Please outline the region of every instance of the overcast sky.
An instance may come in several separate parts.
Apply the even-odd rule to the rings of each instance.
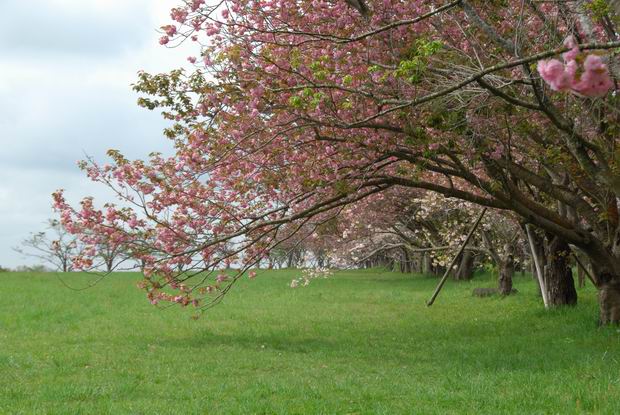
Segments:
[[[173,0],[0,0],[0,265],[10,267],[37,262],[23,257],[11,250],[32,232],[43,230],[46,219],[52,217],[51,193],[59,188],[65,188],[70,201],[76,201],[86,194],[105,199],[106,190],[88,181],[75,164],[87,154],[101,161],[106,160],[105,151],[110,148],[119,149],[129,158],[143,158],[152,151],[169,152],[170,145],[161,133],[166,125],[158,113],[139,108],[136,104],[137,97],[129,85],[135,81],[137,71],[162,72],[184,65],[185,59],[193,50],[168,49],[159,46],[157,28],[170,22],[168,11],[180,2]]]

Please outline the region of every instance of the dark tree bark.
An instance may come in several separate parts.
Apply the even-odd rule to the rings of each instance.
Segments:
[[[577,294],[570,264],[570,247],[565,241],[555,236],[549,236],[547,247],[547,265],[545,268],[545,283],[548,295],[549,306],[575,305],[577,302]]]
[[[609,324],[620,324],[620,278],[619,278],[608,273],[603,272],[598,274],[598,292],[600,312],[600,323],[604,325]]]
[[[439,265],[435,265],[437,266],[432,266],[432,275],[437,276],[442,276],[445,272],[445,266]]]
[[[432,261],[431,256],[429,252],[424,252],[423,254],[422,267],[422,271],[424,275],[430,275],[433,273],[432,268]]]
[[[317,265],[318,267],[323,268],[325,263],[325,253],[321,250],[319,250],[319,251],[315,253],[316,257]]]
[[[303,256],[303,252],[297,247],[298,248],[291,248],[287,254],[287,268],[297,268],[301,265]]]
[[[411,256],[408,250],[406,249],[404,250],[405,258],[405,272],[409,274],[410,273],[412,273],[412,269]]]
[[[482,236],[489,253],[499,270],[498,289],[499,294],[504,296],[512,294],[513,292],[512,286],[515,269],[514,252],[514,246],[507,244],[504,245],[504,254],[500,255],[493,245],[492,240],[488,233],[484,230],[482,230]]]
[[[581,266],[577,265],[577,273],[578,283],[578,287],[581,288],[585,287],[585,274],[584,270]]]
[[[590,251],[586,251],[593,274],[594,282],[598,290],[598,295],[600,314],[600,323],[604,325],[611,324],[620,324],[620,272],[618,272],[619,264],[609,261],[606,250],[600,249],[593,249]]]
[[[415,261],[414,263],[415,265],[414,272],[418,274],[422,274],[423,272],[423,256],[419,254],[418,253],[415,257]]]
[[[105,258],[106,271],[107,273],[111,273],[113,270],[113,262],[114,258]]]
[[[514,266],[514,259],[512,254],[508,254],[506,259],[501,262],[499,268],[498,290],[500,295],[510,295],[512,292],[513,279],[515,267]]]
[[[465,251],[462,255],[459,262],[459,266],[454,274],[454,280],[470,280],[473,278],[474,268],[474,260],[475,258],[471,251]]]

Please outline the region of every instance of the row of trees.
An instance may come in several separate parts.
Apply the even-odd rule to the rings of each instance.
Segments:
[[[481,210],[474,205],[443,197],[435,193],[414,191],[403,189],[394,189],[377,197],[370,197],[363,203],[359,203],[346,209],[319,233],[297,232],[297,238],[280,247],[276,252],[284,251],[287,246],[292,250],[307,252],[307,258],[317,258],[316,252],[325,253],[329,264],[341,267],[372,267],[381,266],[407,273],[443,274]],[[529,231],[514,215],[492,209],[484,216],[481,224],[468,243],[451,271],[452,277],[457,280],[472,279],[475,268],[492,266],[499,271],[498,291],[504,295],[510,295],[512,288],[512,278],[515,271],[530,271],[539,282],[546,306],[576,304],[577,293],[574,287],[572,267],[577,266],[580,286],[585,285],[585,275],[592,275],[586,268],[587,257],[577,261],[578,250],[563,246],[563,252],[556,246],[557,240],[539,231]]]
[[[162,45],[195,41],[198,55],[188,58],[197,68],[192,74],[178,69],[167,74],[140,74],[135,89],[143,95],[139,103],[177,122],[165,134],[176,143],[176,154],[168,159],[153,153],[149,160],[130,160],[111,150],[112,164],[82,163],[90,178],[113,188],[128,207],[109,204],[98,210],[89,197],[76,209],[65,202],[61,191],[53,195],[64,226],[88,247],[75,264],[88,267],[92,252],[101,241],[114,240],[131,245],[132,256],[145,264],[144,287],[151,299],[207,306],[219,300],[237,280],[217,281],[216,270],[232,259],[250,268],[298,234],[308,238],[348,212],[367,221],[364,208],[372,202],[379,217],[394,215],[395,201],[403,202],[402,217],[385,237],[414,247],[446,235],[443,244],[454,245],[463,234],[458,228],[432,229],[432,219],[408,194],[424,201],[430,191],[464,203],[448,215],[467,216],[480,207],[494,208],[492,223],[471,246],[486,252],[507,276],[514,268],[515,252],[526,250],[523,238],[513,239],[516,231],[527,234],[534,251],[547,251],[535,269],[542,273],[546,261],[549,302],[560,305],[575,303],[566,264],[572,246],[588,259],[599,294],[602,322],[620,322],[620,179],[617,148],[620,115],[616,93],[619,3],[564,0],[543,3],[524,0],[499,2],[398,0],[293,2],[285,0],[225,0],[212,5],[198,0],[184,2],[172,11],[173,23],[163,27]],[[207,276],[200,281],[208,290],[184,284],[197,271]]]
[[[78,237],[67,232],[58,220],[50,219],[47,223],[47,230],[34,233],[22,241],[21,245],[13,249],[24,256],[34,258],[44,264],[33,267],[18,267],[15,271],[28,271],[45,272],[52,269],[63,272],[69,272],[74,271],[73,260],[84,252],[85,247]],[[107,239],[96,246],[96,252],[92,254],[95,259],[92,268],[111,272],[130,257],[126,245],[110,243]]]

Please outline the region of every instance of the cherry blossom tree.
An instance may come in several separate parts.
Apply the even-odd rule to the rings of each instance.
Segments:
[[[415,191],[397,188],[369,198],[364,202],[350,207],[342,214],[349,225],[343,232],[342,248],[339,257],[351,257],[350,262],[365,262],[372,258],[391,259],[392,263],[413,262],[415,267],[404,267],[407,273],[413,269],[420,273],[435,268],[441,275],[457,253],[480,210],[476,205],[458,200],[444,197],[436,193]],[[470,241],[452,273],[455,279],[472,279],[475,260],[485,263],[491,260],[496,264],[499,274],[499,291],[504,295],[510,295],[512,287],[512,277],[516,266],[523,267],[526,244],[520,224],[514,216],[502,211],[492,210],[486,214],[478,231]],[[432,265],[421,266],[430,258]]]
[[[620,177],[617,172],[618,106],[614,82],[618,38],[616,6],[602,7],[579,1],[535,2],[527,0],[480,4],[469,0],[439,1],[360,0],[348,1],[225,0],[213,4],[193,0],[172,9],[172,23],[162,27],[162,46],[194,41],[197,53],[187,59],[196,66],[192,74],[179,69],[167,74],[140,74],[136,86],[142,107],[162,110],[163,116],[177,123],[165,133],[176,145],[176,154],[168,159],[153,153],[148,160],[128,160],[113,150],[110,166],[86,161],[82,166],[92,179],[114,188],[127,207],[107,203],[101,210],[87,197],[78,208],[68,205],[60,191],[53,196],[65,227],[82,238],[88,248],[74,264],[87,268],[97,243],[110,238],[134,245],[134,258],[145,263],[143,286],[152,302],[169,301],[203,307],[218,302],[248,268],[262,260],[292,231],[281,233],[285,224],[301,232],[311,232],[340,214],[343,208],[396,187],[428,190],[475,204],[513,212],[519,219],[555,237],[563,250],[571,243],[591,259],[600,295],[602,321],[620,321],[620,225],[617,202],[620,191]],[[217,277],[217,270],[234,255],[244,263],[238,275],[225,280]],[[232,242],[236,249],[224,253],[216,247]],[[183,263],[185,272],[174,271]]]

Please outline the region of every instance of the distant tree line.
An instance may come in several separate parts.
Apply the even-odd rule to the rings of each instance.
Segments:
[[[72,260],[75,256],[84,249],[83,243],[75,236],[68,233],[57,219],[49,219],[45,230],[31,234],[21,242],[20,246],[13,248],[14,252],[21,253],[24,257],[35,258],[43,263],[30,266],[18,266],[13,270],[17,272],[49,272],[53,271],[70,272],[75,271]],[[127,258],[125,246],[121,244],[102,243],[97,248],[97,261],[92,268],[98,268],[107,272],[111,272]],[[0,272],[12,271],[10,269],[0,267]]]

